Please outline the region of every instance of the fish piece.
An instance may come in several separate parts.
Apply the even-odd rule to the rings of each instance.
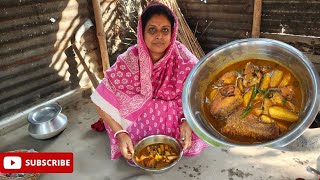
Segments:
[[[228,72],[222,75],[217,82],[218,82],[218,86],[222,86],[227,85],[235,84],[238,74],[234,71],[229,71],[231,72]]]
[[[235,86],[233,85],[226,85],[228,86],[223,86],[219,91],[221,95],[227,97],[236,95],[235,94]]]
[[[259,84],[262,78],[262,75],[260,71],[259,66],[257,66],[250,62],[249,61],[246,65],[244,72],[244,78],[243,83],[244,87],[249,87],[254,85]]]
[[[292,86],[283,86],[279,88],[282,96],[286,98],[288,100],[292,100],[292,99],[294,96],[294,91]]]
[[[279,126],[275,123],[266,123],[260,122],[258,118],[251,114],[250,114],[244,118],[239,118],[239,116],[243,113],[243,109],[239,108],[228,118],[226,119],[226,123],[224,127],[222,127],[221,131],[226,134],[234,136],[238,136],[249,137],[259,140],[260,139],[267,140],[271,140],[276,138],[280,136]]]
[[[273,105],[278,105],[283,106],[286,100],[280,93],[276,92],[274,92],[272,98],[269,99],[272,101]]]
[[[239,88],[236,87],[234,90],[234,96],[224,97],[226,96],[221,95],[221,93],[219,92],[214,100],[210,105],[210,112],[213,116],[218,118],[219,119],[229,117],[227,116],[231,113],[238,107],[242,104],[243,100],[243,98],[239,89]]]

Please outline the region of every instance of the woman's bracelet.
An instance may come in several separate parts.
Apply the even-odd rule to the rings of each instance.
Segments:
[[[114,138],[116,138],[118,134],[123,133],[129,134],[127,131],[122,129],[123,130],[120,130],[114,133]]]
[[[182,118],[181,117],[180,122],[186,121],[186,118]]]

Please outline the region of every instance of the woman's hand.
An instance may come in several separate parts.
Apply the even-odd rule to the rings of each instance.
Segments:
[[[188,121],[183,121],[180,127],[180,133],[181,141],[183,146],[183,150],[184,150],[188,149],[191,145],[192,135],[192,131],[190,127],[187,122]]]
[[[131,139],[129,135],[125,133],[122,133],[117,135],[119,147],[119,149],[124,157],[124,158],[128,159],[128,160],[132,158],[132,155],[134,151],[133,144]]]

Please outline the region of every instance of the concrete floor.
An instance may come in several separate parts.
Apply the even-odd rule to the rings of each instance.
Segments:
[[[65,131],[58,136],[49,140],[40,140],[34,139],[27,133],[27,124],[21,127],[4,135],[0,136],[0,152],[21,149],[34,149],[40,152],[74,152],[74,172],[71,174],[42,174],[39,179],[42,180],[68,180],[72,179],[87,180],[103,180],[134,179],[162,179],[166,180],[171,179],[210,179],[227,180],[250,179],[254,180],[263,179],[286,179],[290,180],[298,178],[311,179],[318,179],[316,176],[306,171],[307,165],[320,168],[320,159],[317,166],[317,158],[320,157],[320,129],[309,129],[298,139],[287,147],[279,149],[263,148],[222,148],[208,147],[199,157],[183,157],[179,163],[171,170],[162,174],[149,174],[142,170],[134,167],[129,166],[123,158],[111,162],[110,157],[109,140],[105,132],[101,133],[91,130],[90,125],[98,119],[98,115],[94,107],[89,98],[83,98],[79,93],[75,99],[68,104],[63,106],[63,113],[68,116],[69,122]]]

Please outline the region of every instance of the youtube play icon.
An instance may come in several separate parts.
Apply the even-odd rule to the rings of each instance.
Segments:
[[[5,158],[4,156],[3,165],[4,169],[21,169],[22,161],[21,162],[21,157],[17,156],[6,156]]]

